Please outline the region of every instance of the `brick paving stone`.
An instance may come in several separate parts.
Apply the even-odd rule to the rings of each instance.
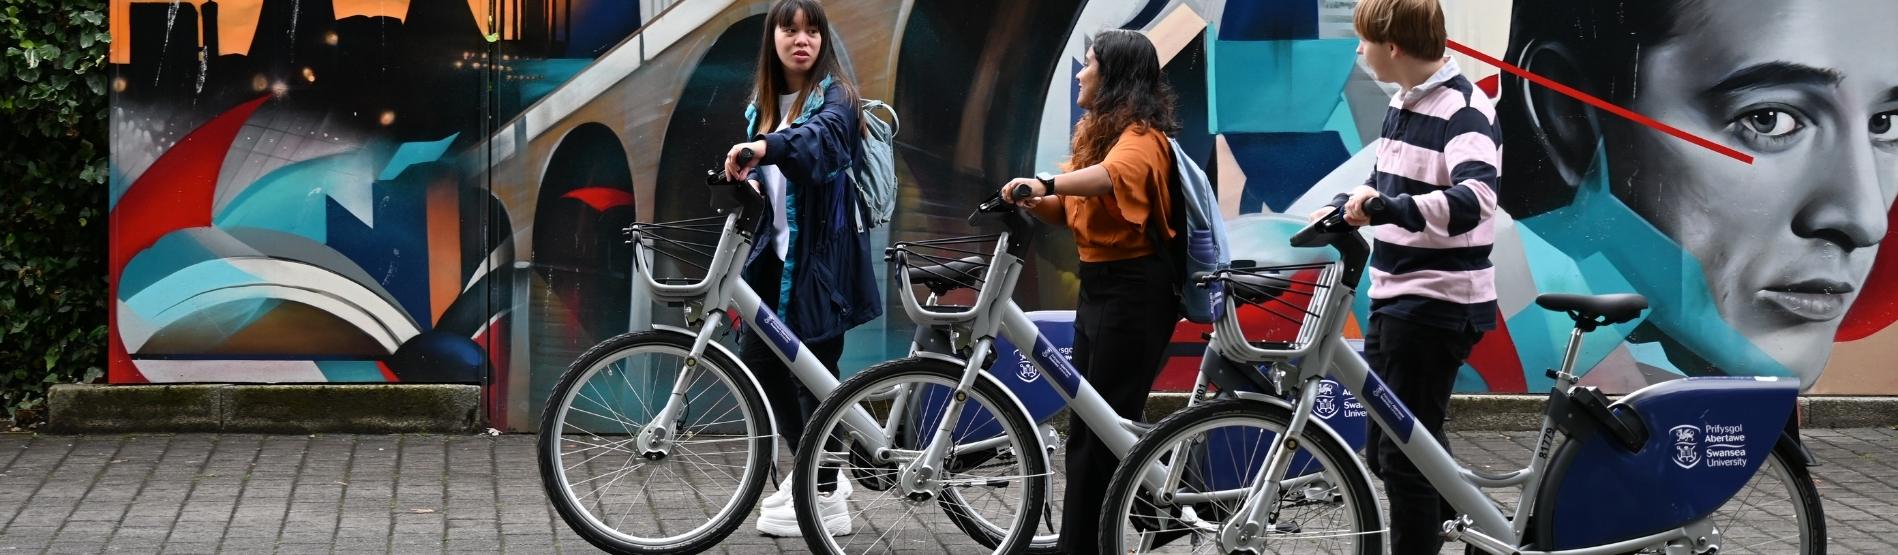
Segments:
[[[562,522],[545,497],[536,467],[534,436],[339,435],[149,434],[118,436],[43,436],[0,434],[0,553],[597,553]],[[1811,469],[1826,506],[1831,553],[1898,553],[1898,431],[1883,429],[1805,429],[1806,442],[1823,464]],[[1514,469],[1527,459],[1536,437],[1528,432],[1466,432],[1451,434],[1457,458],[1474,468],[1496,471]],[[801,539],[760,537],[753,509],[732,535],[709,553],[805,553]],[[645,516],[679,526],[695,525],[690,514],[708,509],[702,499],[682,490],[639,499]],[[923,552],[968,552],[976,544],[944,522],[911,533]],[[1518,501],[1509,490],[1492,490],[1493,498],[1511,510]],[[708,475],[686,472],[695,487],[710,485]]]

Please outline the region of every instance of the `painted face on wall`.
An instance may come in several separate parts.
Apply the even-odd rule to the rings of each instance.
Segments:
[[[1765,0],[1684,8],[1672,36],[1641,49],[1630,108],[1756,157],[1752,166],[1634,123],[1606,116],[1601,119],[1613,190],[1636,212],[1673,239],[1701,265],[1718,312],[1738,332],[1811,385],[1823,369],[1846,311],[1857,297],[1888,234],[1887,219],[1898,189],[1898,56],[1898,35],[1888,29],[1898,18],[1898,1]]]

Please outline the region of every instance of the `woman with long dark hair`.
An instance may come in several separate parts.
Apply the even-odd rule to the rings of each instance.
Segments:
[[[745,112],[752,141],[731,146],[725,161],[726,175],[745,178],[769,198],[770,216],[761,219],[746,269],[746,281],[834,376],[847,330],[881,316],[882,308],[874,277],[867,236],[857,230],[851,217],[858,199],[846,171],[860,154],[859,95],[841,64],[838,41],[831,37],[827,15],[817,0],[778,0],[770,8],[764,25],[753,102]],[[770,401],[779,434],[794,448],[819,401],[797,380],[757,333],[748,333],[740,340],[743,363],[753,371]],[[781,487],[764,501],[758,531],[775,536],[799,536],[789,488]],[[819,490],[830,492],[820,504],[828,531],[835,536],[851,533],[847,511],[848,481],[839,484],[832,475]],[[749,149],[756,157],[746,162],[739,154]]]
[[[1049,223],[1065,225],[1073,232],[1079,256],[1080,293],[1075,322],[1073,363],[1121,417],[1139,420],[1178,316],[1174,275],[1162,261],[1152,237],[1170,238],[1168,185],[1173,162],[1168,137],[1179,130],[1174,111],[1175,96],[1164,80],[1155,46],[1143,34],[1125,30],[1107,30],[1092,38],[1085,66],[1077,76],[1080,86],[1079,105],[1085,112],[1073,131],[1071,158],[1062,166],[1066,173],[1014,179],[1002,188],[1005,199],[1018,184],[1030,187],[1034,194],[1018,203]],[[1071,418],[1066,461],[1068,478],[1060,532],[1063,553],[1096,553],[1098,511],[1118,458],[1077,418]]]

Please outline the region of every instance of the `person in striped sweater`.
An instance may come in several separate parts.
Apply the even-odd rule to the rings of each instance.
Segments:
[[[1316,220],[1341,207],[1349,224],[1374,226],[1371,277],[1372,314],[1364,348],[1367,362],[1440,444],[1449,449],[1442,427],[1458,371],[1484,333],[1495,327],[1498,310],[1490,252],[1493,245],[1501,138],[1493,102],[1459,71],[1456,62],[1444,56],[1446,37],[1443,12],[1437,0],[1363,0],[1356,9],[1353,23],[1362,41],[1358,51],[1377,80],[1401,85],[1390,103],[1379,139],[1373,145],[1378,160],[1373,175],[1362,185],[1311,216]],[[1390,538],[1393,554],[1435,553],[1442,547],[1441,524],[1455,514],[1389,437],[1372,428],[1366,459],[1384,482],[1390,502]],[[1366,214],[1365,201],[1383,196],[1385,210]]]

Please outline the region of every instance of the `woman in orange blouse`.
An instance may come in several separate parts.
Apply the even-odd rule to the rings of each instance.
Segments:
[[[1155,46],[1142,34],[1124,30],[1107,30],[1092,38],[1086,65],[1077,76],[1080,86],[1078,104],[1085,112],[1073,131],[1071,159],[1062,166],[1068,173],[1016,179],[1001,188],[1006,199],[1018,184],[1030,187],[1033,194],[1017,203],[1047,222],[1065,225],[1073,232],[1080,260],[1080,291],[1075,322],[1073,363],[1121,417],[1139,420],[1178,316],[1174,273],[1161,261],[1148,234],[1149,226],[1168,239],[1173,235],[1166,218],[1170,204],[1168,182],[1172,162],[1168,135],[1179,130],[1174,111],[1175,97],[1163,78]],[[1097,519],[1103,495],[1118,460],[1078,419],[1071,418],[1067,458],[1068,478],[1060,532],[1062,553],[1096,553]]]

